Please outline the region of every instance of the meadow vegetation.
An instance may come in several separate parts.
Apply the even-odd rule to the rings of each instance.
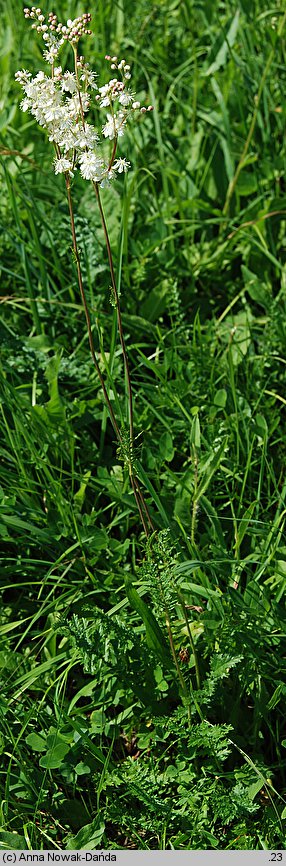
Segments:
[[[77,280],[64,179],[52,171],[53,148],[30,114],[22,114],[16,71],[25,67],[34,75],[43,66],[39,39],[24,19],[21,0],[6,0],[0,11],[0,213],[1,217],[0,494],[1,581],[0,646],[0,849],[281,849],[285,847],[286,791],[286,665],[285,420],[286,308],[285,184],[286,24],[282,0],[270,7],[266,0],[98,0],[90,5],[72,0],[56,0],[53,9],[62,21],[91,11],[93,36],[82,47],[102,86],[109,77],[105,54],[125,57],[132,70],[132,84],[142,105],[153,104],[154,111],[127,127],[123,151],[132,166],[101,193],[114,261],[133,393],[134,429],[132,465],[151,518],[144,532],[128,464],[128,389],[102,223],[93,189],[77,174],[72,183],[77,239],[97,361],[122,436],[119,448],[92,357]]]

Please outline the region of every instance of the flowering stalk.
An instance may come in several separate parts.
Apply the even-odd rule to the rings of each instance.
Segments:
[[[125,158],[117,155],[117,148],[124,134],[128,120],[152,110],[152,106],[142,107],[129,86],[131,77],[130,68],[124,59],[120,60],[115,56],[106,55],[106,60],[110,62],[112,72],[116,71],[118,77],[114,77],[105,85],[97,87],[96,75],[78,52],[79,39],[92,33],[88,26],[92,17],[87,13],[63,25],[52,12],[45,18],[40,8],[34,7],[24,10],[25,17],[32,20],[32,27],[42,36],[45,46],[44,59],[50,66],[50,76],[41,71],[33,78],[30,72],[23,70],[16,73],[16,79],[23,88],[24,98],[21,104],[23,111],[29,110],[46,133],[55,150],[54,173],[64,175],[79,288],[85,315],[91,355],[102,389],[104,398],[118,443],[120,455],[129,473],[130,482],[146,537],[154,530],[150,514],[135,471],[133,404],[131,378],[122,322],[119,294],[117,286],[110,242],[99,190],[109,185],[115,177],[128,171],[130,164]],[[90,316],[83,283],[80,256],[77,242],[72,197],[72,180],[78,170],[83,179],[91,182],[96,196],[107,250],[113,295],[125,373],[128,401],[128,433],[118,425],[98,362],[95,350]],[[177,657],[168,606],[165,606],[165,618],[170,646],[182,697],[187,704],[190,723],[190,711],[187,687]],[[107,116],[101,130],[103,147],[100,151],[100,137],[98,129],[86,118],[93,99],[95,108],[107,110]],[[65,71],[56,63],[60,50],[67,41],[73,47],[74,71]],[[105,148],[110,141],[110,152]]]
[[[106,60],[111,61],[111,71],[116,70],[121,77],[113,78],[106,85],[97,88],[96,75],[85,61],[84,57],[78,55],[78,44],[81,37],[92,34],[88,26],[92,16],[88,13],[62,24],[54,13],[49,13],[47,20],[38,6],[24,9],[25,17],[32,20],[32,28],[42,35],[45,46],[43,56],[51,68],[50,77],[41,71],[33,79],[30,72],[23,70],[16,73],[16,79],[23,88],[24,96],[21,106],[23,111],[29,110],[43,128],[47,131],[49,139],[54,145],[55,151],[54,169],[56,174],[64,174],[79,287],[85,314],[91,355],[98,375],[112,424],[119,444],[121,455],[128,469],[132,488],[145,534],[154,529],[149,513],[134,467],[134,432],[132,386],[122,323],[120,304],[108,232],[100,197],[100,187],[109,186],[114,177],[127,171],[131,164],[123,157],[116,158],[118,141],[124,134],[127,121],[131,115],[152,111],[152,106],[142,107],[128,87],[131,75],[129,66],[124,59],[119,62],[117,56],[106,55]],[[95,353],[90,316],[83,284],[79,252],[77,243],[71,191],[71,181],[77,169],[85,180],[91,181],[96,197],[106,244],[113,293],[127,386],[129,414],[129,441],[119,428]],[[110,157],[106,158],[99,150],[100,135],[86,117],[95,90],[95,103],[99,109],[108,108],[106,122],[102,127],[103,138],[113,142]],[[62,46],[67,42],[72,46],[74,57],[74,72],[64,71],[61,66],[54,66]]]

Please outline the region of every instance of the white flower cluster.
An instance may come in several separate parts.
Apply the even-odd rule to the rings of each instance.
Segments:
[[[117,139],[123,136],[128,118],[134,112],[153,111],[152,106],[142,108],[128,85],[131,77],[130,67],[125,60],[118,61],[117,56],[106,55],[106,60],[111,61],[111,70],[118,70],[121,78],[113,78],[105,85],[98,88],[96,82],[96,73],[92,71],[82,56],[78,57],[77,48],[80,37],[92,33],[87,27],[92,17],[87,13],[73,20],[68,20],[66,25],[61,24],[53,13],[49,13],[47,21],[40,8],[24,9],[25,17],[33,19],[32,27],[41,34],[45,44],[44,59],[51,64],[51,76],[46,75],[42,70],[33,78],[30,72],[24,70],[17,72],[15,77],[25,93],[21,105],[23,111],[30,111],[41,127],[47,130],[49,140],[54,143],[56,154],[54,169],[56,174],[63,173],[72,177],[78,167],[82,177],[104,186],[114,177],[116,172],[120,174],[128,170],[130,164],[125,158],[116,158]],[[103,138],[114,142],[109,160],[105,160],[98,152],[99,136],[94,126],[85,119],[90,106],[92,94],[96,89],[95,104],[100,108],[108,108],[106,122],[102,127]],[[63,71],[61,66],[55,67],[55,61],[62,46],[67,41],[72,45],[75,64],[74,71]]]

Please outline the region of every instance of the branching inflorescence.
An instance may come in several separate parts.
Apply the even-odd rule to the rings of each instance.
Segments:
[[[23,70],[16,73],[16,79],[23,89],[25,95],[21,105],[23,111],[29,110],[41,127],[47,130],[49,139],[55,146],[56,154],[54,169],[56,174],[63,173],[72,177],[77,168],[85,180],[90,180],[104,187],[118,174],[125,173],[131,165],[124,157],[116,158],[117,140],[123,136],[129,117],[152,110],[152,106],[142,107],[131,90],[129,84],[131,78],[130,67],[123,58],[120,62],[116,56],[106,55],[106,60],[110,62],[112,71],[116,70],[118,77],[111,78],[107,84],[98,87],[96,82],[97,74],[90,67],[83,57],[78,55],[78,44],[81,37],[92,34],[88,26],[92,16],[87,13],[73,20],[68,20],[66,26],[59,22],[56,15],[50,13],[46,19],[40,8],[24,9],[25,17],[33,20],[32,27],[42,36],[45,47],[43,54],[44,59],[51,67],[50,76],[41,71],[33,78],[29,71]],[[67,41],[72,46],[74,57],[74,71],[63,71],[62,66],[56,64],[61,49]],[[86,116],[91,106],[95,105],[100,109],[106,110],[106,121],[101,128],[101,136],[93,124],[87,121]],[[100,150],[100,141],[105,139],[113,143],[110,155],[107,159]]]

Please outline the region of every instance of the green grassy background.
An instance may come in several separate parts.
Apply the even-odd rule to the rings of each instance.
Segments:
[[[52,150],[31,117],[20,112],[16,69],[41,69],[40,45],[24,18],[19,0],[7,0],[1,11],[0,82],[1,347],[0,458],[1,618],[1,777],[0,848],[268,849],[285,847],[285,630],[286,545],[283,536],[285,516],[285,299],[285,41],[282,3],[179,0],[99,2],[91,6],[60,0],[53,6],[61,19],[92,11],[94,36],[87,42],[86,53],[102,84],[109,75],[103,59],[106,52],[129,59],[138,98],[154,105],[154,112],[129,129],[123,145],[133,171],[102,194],[121,293],[123,319],[135,397],[136,458],[158,539],[148,551],[91,360],[77,287],[63,182],[51,170]],[[118,418],[125,415],[126,394],[105,247],[96,205],[88,186],[78,177],[74,186],[77,231],[96,347]],[[166,629],[157,583],[158,567],[171,614],[175,644],[190,698],[181,700],[172,660],[165,649]],[[178,601],[178,591],[187,606],[188,630]]]

